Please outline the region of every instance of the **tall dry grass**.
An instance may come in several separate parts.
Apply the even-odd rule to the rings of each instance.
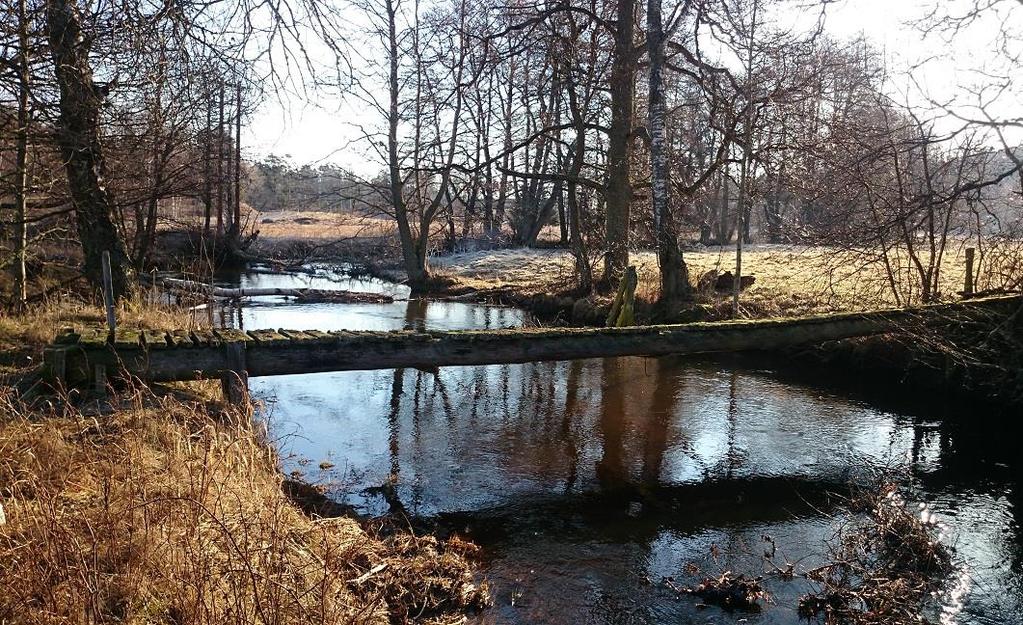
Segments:
[[[106,321],[104,309],[94,303],[66,294],[32,305],[26,310],[14,313],[0,309],[0,339],[26,346],[45,344],[53,339],[57,331],[66,326],[77,325],[103,325]],[[119,302],[115,311],[119,325],[128,328],[186,328],[201,324],[201,318],[193,316],[187,307],[155,305],[148,293],[139,293],[133,298]]]
[[[467,609],[487,602],[486,588],[475,584],[469,559],[473,546],[457,540],[444,542],[403,531],[374,532],[351,518],[316,519],[306,515],[285,493],[276,455],[249,414],[227,410],[202,398],[213,386],[157,394],[144,387],[122,389],[112,400],[72,403],[67,397],[20,392],[31,385],[38,353],[60,327],[103,322],[100,308],[68,299],[39,305],[21,314],[0,316],[0,343],[4,354],[0,385],[0,624],[92,623],[259,624],[453,622]],[[182,327],[183,309],[150,306],[142,299],[121,305],[118,323],[130,327]]]
[[[282,478],[274,455],[257,426],[243,413],[216,413],[203,403],[139,390],[118,399],[102,414],[53,401],[45,411],[27,411],[7,391],[0,399],[0,497],[7,521],[0,530],[0,623],[114,623],[237,624],[450,622],[453,614],[486,601],[486,591],[475,584],[466,556],[472,546],[397,532],[386,538],[373,537],[352,518],[313,519],[306,516],[282,493]]]

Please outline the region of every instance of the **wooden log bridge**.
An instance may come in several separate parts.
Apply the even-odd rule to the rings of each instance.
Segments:
[[[231,401],[244,399],[247,377],[350,370],[497,364],[628,356],[644,356],[779,349],[894,331],[913,319],[953,317],[971,311],[1010,311],[1020,304],[1020,296],[1002,296],[912,309],[794,318],[606,328],[525,328],[479,331],[325,331],[215,329],[211,330],[118,330],[113,337],[103,328],[64,330],[46,350],[44,358],[52,381],[71,386],[95,385],[105,389],[107,372],[126,374],[147,381],[160,382],[220,378]]]

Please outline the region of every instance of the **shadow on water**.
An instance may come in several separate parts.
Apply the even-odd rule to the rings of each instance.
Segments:
[[[808,566],[817,561],[844,514],[827,493],[844,489],[850,478],[882,466],[905,472],[920,494],[955,530],[973,582],[961,623],[1020,623],[1023,605],[1018,452],[1005,422],[986,417],[985,408],[929,400],[901,389],[862,388],[847,377],[800,369],[774,359],[743,355],[711,358],[630,358],[421,370],[359,371],[252,379],[253,394],[267,401],[263,413],[291,469],[331,486],[332,497],[369,515],[399,511],[445,530],[468,535],[484,547],[484,571],[494,588],[496,606],[476,619],[488,623],[669,623],[734,621],[738,618],[676,597],[659,581],[670,574],[687,583],[695,579],[690,563],[707,572],[763,572],[764,535],[770,535],[786,559]],[[241,306],[228,317],[248,328],[339,329],[481,328],[520,325],[525,315],[512,309],[414,299],[384,305],[290,304],[278,298]],[[767,581],[777,605],[747,618],[750,623],[797,623],[794,606],[806,582]]]

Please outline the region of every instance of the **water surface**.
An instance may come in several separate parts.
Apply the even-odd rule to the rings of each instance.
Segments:
[[[911,486],[952,527],[967,589],[963,605],[948,604],[943,623],[1023,623],[1023,568],[1020,557],[1019,462],[1013,437],[966,408],[898,392],[857,391],[855,387],[744,355],[725,358],[627,358],[529,364],[347,372],[256,378],[250,384],[290,469],[329,486],[334,497],[371,515],[399,510],[411,516],[435,519],[478,542],[484,549],[484,573],[494,589],[495,607],[473,618],[485,623],[798,623],[795,604],[808,587],[805,581],[765,580],[775,602],[759,614],[729,613],[672,592],[661,580],[673,576],[682,585],[725,571],[764,574],[765,535],[777,545],[776,560],[808,568],[819,562],[844,516],[827,494],[859,475],[884,468],[906,472]],[[522,311],[466,303],[407,300],[407,290],[382,282],[322,273],[317,276],[240,275],[225,283],[246,286],[306,286],[392,293],[401,300],[391,304],[294,304],[283,298],[264,298],[224,311],[224,322],[250,329],[449,329],[513,327],[527,322]]]

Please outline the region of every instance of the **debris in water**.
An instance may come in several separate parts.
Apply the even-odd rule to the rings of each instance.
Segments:
[[[820,585],[819,591],[802,597],[798,606],[799,615],[807,619],[821,617],[825,623],[856,625],[893,625],[916,621],[923,622],[923,610],[940,592],[955,569],[951,549],[938,538],[943,532],[938,520],[924,502],[912,508],[898,492],[898,485],[893,482],[884,482],[851,499],[849,509],[863,515],[842,529],[829,563],[807,573],[807,577]]]
[[[706,578],[700,583],[695,586],[687,588],[680,588],[674,585],[669,578],[664,579],[667,585],[680,594],[691,594],[700,598],[708,604],[715,605],[727,610],[739,610],[753,612],[759,611],[762,607],[759,602],[768,600],[769,596],[760,583],[760,578],[750,578],[743,574],[735,575],[730,571],[726,571],[716,578]]]

